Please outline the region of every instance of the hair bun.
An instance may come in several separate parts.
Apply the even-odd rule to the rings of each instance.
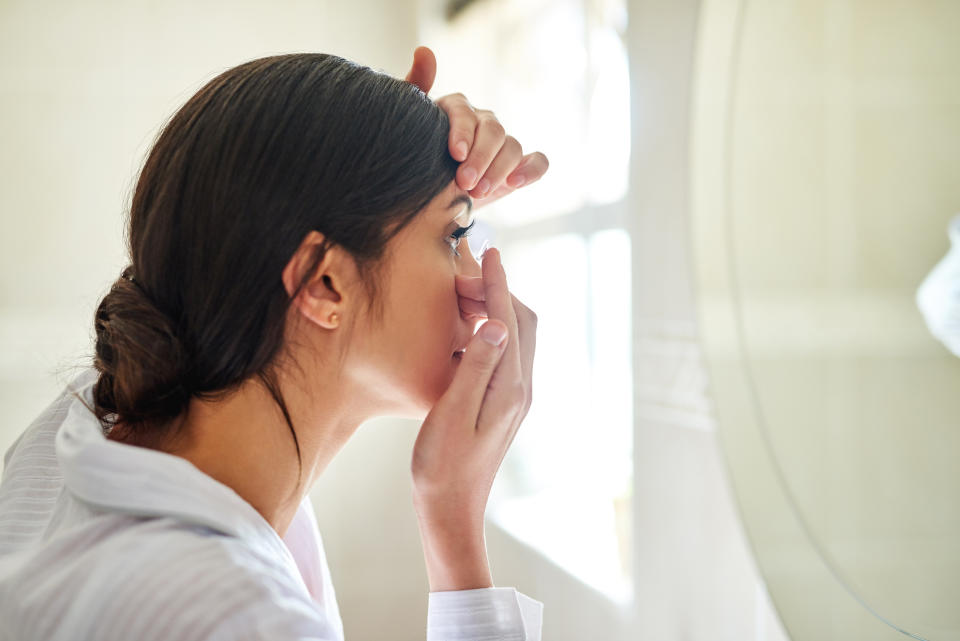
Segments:
[[[96,339],[94,365],[101,375],[94,389],[95,413],[102,422],[112,423],[120,420],[129,425],[163,422],[175,418],[185,409],[192,394],[185,380],[187,356],[170,317],[157,308],[139,282],[135,281],[130,267],[127,267],[99,304],[95,316]],[[107,419],[111,413],[116,415],[113,420]]]

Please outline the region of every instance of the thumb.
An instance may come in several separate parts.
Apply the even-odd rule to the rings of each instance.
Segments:
[[[426,94],[428,94],[433,85],[436,73],[437,64],[435,56],[431,49],[425,46],[419,46],[414,50],[413,62],[410,70],[405,78],[405,81],[413,84],[419,88]]]
[[[456,414],[472,417],[478,416],[490,381],[508,342],[508,331],[506,325],[498,320],[487,320],[472,338],[468,344],[452,381],[448,389],[438,402],[442,410],[448,409]],[[470,428],[475,428],[475,421],[471,421]]]

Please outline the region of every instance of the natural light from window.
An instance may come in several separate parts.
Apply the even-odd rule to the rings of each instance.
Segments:
[[[632,599],[632,544],[633,424],[631,346],[631,241],[624,226],[630,149],[628,69],[623,37],[627,13],[623,0],[483,0],[426,34],[440,61],[436,95],[462,90],[475,106],[492,108],[509,133],[515,133],[527,152],[540,149],[550,158],[550,169],[538,185],[481,209],[470,245],[475,252],[486,237],[501,249],[511,290],[539,315],[532,406],[506,457],[492,490],[487,516],[517,539],[528,543],[564,570],[617,602]],[[448,88],[441,83],[443,65],[458,70],[456,80],[471,88]]]

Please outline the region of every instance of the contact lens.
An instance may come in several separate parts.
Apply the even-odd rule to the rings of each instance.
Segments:
[[[475,257],[478,262],[482,262],[484,254],[491,246],[489,238],[484,240],[480,250],[475,256]]]

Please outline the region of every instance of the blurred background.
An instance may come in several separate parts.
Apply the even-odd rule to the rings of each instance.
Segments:
[[[299,50],[334,53],[403,78],[418,44],[432,47],[439,69],[431,97],[462,91],[476,107],[489,108],[525,148],[546,153],[551,167],[541,182],[480,210],[472,250],[488,238],[501,249],[512,289],[539,317],[533,405],[496,479],[487,513],[487,544],[495,584],[514,587],[545,604],[543,639],[786,640],[921,638],[960,639],[960,467],[960,360],[945,347],[945,325],[931,316],[951,314],[947,222],[960,208],[960,38],[960,3],[927,1],[565,0],[142,1],[0,2],[0,402],[2,451],[91,359],[94,308],[125,265],[123,218],[142,162],[162,124],[211,77],[250,58]],[[409,457],[419,424],[383,418],[364,425],[326,471],[312,494],[348,639],[424,639],[428,586],[410,494]],[[918,306],[917,290],[938,263],[944,266],[927,288],[932,305]]]

